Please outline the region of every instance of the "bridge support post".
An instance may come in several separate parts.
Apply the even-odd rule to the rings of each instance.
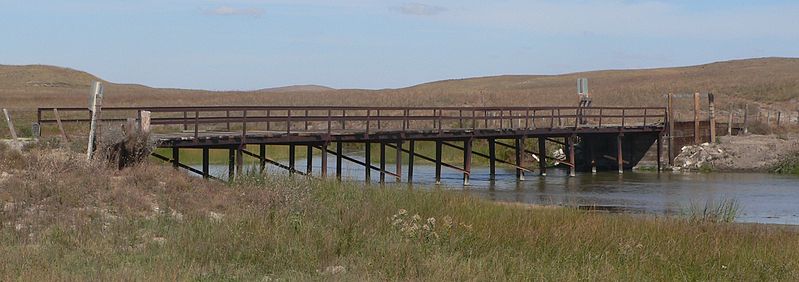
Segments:
[[[660,173],[662,169],[662,160],[661,162],[663,147],[663,135],[659,132],[657,139],[657,167],[658,173]]]
[[[306,156],[306,172],[308,176],[312,175],[313,165],[313,145],[308,144],[310,145],[307,145]]]
[[[517,180],[525,180],[524,175],[524,171],[519,167],[522,167],[522,158],[524,151],[524,139],[525,138],[521,137],[520,138],[516,138],[515,143],[515,159],[517,168],[516,169],[516,174]]]
[[[570,177],[575,177],[576,175],[575,153],[575,149],[574,145],[576,137],[575,135],[570,135],[572,136],[567,137],[567,142],[569,149],[569,153],[570,173]]]
[[[397,146],[396,151],[396,159],[395,161],[396,165],[396,182],[401,182],[402,170],[402,149],[403,143],[402,141],[398,141],[396,145]]]
[[[294,174],[296,170],[295,163],[296,151],[296,147],[294,144],[290,144],[289,147],[289,168],[290,174]]]
[[[380,144],[380,161],[379,165],[380,173],[380,183],[385,183],[385,179],[386,159],[386,145],[383,141]]]
[[[180,156],[179,153],[179,148],[177,147],[173,147],[172,150],[172,157],[173,161],[172,164],[173,168],[177,170],[179,167]]]
[[[371,143],[366,141],[365,146],[365,154],[364,158],[365,166],[365,181],[370,183],[371,179]]]
[[[408,167],[407,178],[409,183],[413,182],[414,163],[415,151],[415,141],[410,139],[409,143],[408,156]]]
[[[618,170],[619,174],[623,174],[623,168],[624,170],[623,163],[623,149],[622,145],[623,141],[623,133],[622,135],[621,133],[617,135],[617,160]]]
[[[259,147],[259,169],[261,173],[264,173],[266,166],[266,145],[264,144],[260,144]]]
[[[470,185],[470,174],[471,170],[472,152],[472,145],[473,141],[471,138],[464,141],[464,151],[463,149],[464,156],[464,168],[463,181],[463,185]]]
[[[209,148],[207,147],[203,147],[202,150],[202,174],[204,179],[208,179],[210,175],[209,170]]]
[[[341,157],[343,149],[343,143],[339,141],[339,142],[336,143],[336,178],[339,180],[343,179],[342,178],[342,157]],[[322,150],[325,151],[327,150]]]
[[[326,179],[327,175],[328,157],[328,153],[327,153],[329,142],[324,142],[321,146],[321,177]],[[310,174],[310,169],[309,171],[309,176]]]
[[[436,185],[441,184],[441,173],[442,151],[442,141],[437,140],[436,142],[435,149],[435,181]]]
[[[241,145],[237,146],[236,153],[236,171],[237,175],[242,175],[243,173],[243,151],[245,147],[245,145],[243,144],[239,144]]]
[[[494,138],[490,138],[489,140],[488,138],[489,160],[489,164],[490,174],[489,179],[492,180],[492,181],[496,179],[496,141]]]
[[[228,150],[229,154],[228,155],[228,181],[232,183],[235,177],[235,167],[236,157],[235,148],[231,146]]]
[[[540,137],[536,139],[538,139],[539,161],[539,171],[541,176],[545,176],[547,175],[546,168],[546,155],[547,157],[546,150],[546,139],[542,137]]]
[[[583,139],[589,144],[590,162],[591,160],[590,166],[592,174],[596,174],[597,173],[596,152],[596,148],[594,140],[590,139]]]

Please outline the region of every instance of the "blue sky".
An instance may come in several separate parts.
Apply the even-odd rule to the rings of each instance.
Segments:
[[[114,82],[147,84],[151,86],[227,90],[246,90],[297,84],[320,84],[338,88],[397,88],[435,80],[504,74],[553,74],[600,69],[642,68],[690,65],[730,59],[757,57],[799,57],[799,1],[623,1],[575,0],[557,1],[535,0],[458,1],[278,0],[94,0],[78,1],[0,0],[0,64],[49,64],[84,70]]]

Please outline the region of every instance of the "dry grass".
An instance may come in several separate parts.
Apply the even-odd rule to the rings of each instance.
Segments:
[[[169,168],[145,164],[121,171],[83,161],[81,154],[41,146],[23,154],[0,147],[0,198],[3,204],[0,229],[0,278],[4,280],[154,280],[250,280],[285,278],[297,280],[613,280],[799,280],[799,258],[795,251],[799,246],[795,231],[771,226],[723,224],[673,219],[600,214],[569,209],[531,209],[493,203],[446,191],[413,191],[403,187],[365,187],[358,184],[329,182],[297,178],[249,176],[230,186],[190,177]]]

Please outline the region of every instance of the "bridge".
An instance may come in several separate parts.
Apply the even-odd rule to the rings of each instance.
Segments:
[[[442,168],[455,170],[463,174],[464,184],[468,185],[472,172],[472,157],[480,157],[488,159],[490,179],[495,179],[497,162],[515,168],[518,180],[536,172],[524,166],[523,157],[530,156],[538,161],[537,174],[545,175],[552,162],[566,166],[573,177],[577,171],[632,169],[654,143],[657,147],[657,167],[660,172],[663,140],[669,117],[666,107],[363,107],[326,106],[196,106],[192,107],[103,107],[101,121],[135,124],[148,128],[157,147],[172,150],[172,157],[154,153],[155,157],[207,178],[213,178],[209,171],[210,150],[227,150],[230,180],[243,171],[244,158],[256,159],[262,172],[269,164],[296,174],[314,175],[310,161],[316,153],[322,161],[319,176],[328,177],[328,167],[334,168],[336,177],[341,179],[343,160],[363,166],[366,180],[370,180],[373,172],[379,175],[380,182],[386,182],[386,176],[413,182],[414,163],[418,158],[435,164],[436,182],[440,182]],[[40,125],[70,123],[90,122],[91,112],[84,108],[38,108],[37,120]],[[180,156],[183,149],[202,149],[202,169],[196,169],[181,162]],[[269,157],[267,146],[287,146],[289,154],[287,164]],[[463,160],[459,165],[441,160],[444,146],[462,151]],[[343,151],[343,145],[348,143],[363,144],[363,156],[348,156]],[[295,166],[298,146],[306,149],[307,167],[301,170]],[[417,152],[418,142],[434,143],[434,155],[428,156]],[[512,162],[497,157],[497,146],[510,148],[514,153]],[[487,142],[488,152],[476,152],[472,146],[476,141]],[[565,156],[552,156],[547,146],[563,148]],[[394,169],[387,168],[386,155],[390,149],[394,154]],[[373,163],[372,144],[379,144],[377,164]],[[525,143],[534,138],[537,142],[537,150],[528,149]],[[336,159],[334,167],[328,164],[330,154]]]

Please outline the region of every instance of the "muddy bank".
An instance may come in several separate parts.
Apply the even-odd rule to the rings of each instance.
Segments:
[[[719,137],[717,143],[706,143],[699,145],[683,147],[681,151],[674,161],[673,169],[680,170],[740,171],[763,172],[771,171],[784,162],[799,155],[799,136],[794,135],[759,135],[737,136],[725,136]]]

